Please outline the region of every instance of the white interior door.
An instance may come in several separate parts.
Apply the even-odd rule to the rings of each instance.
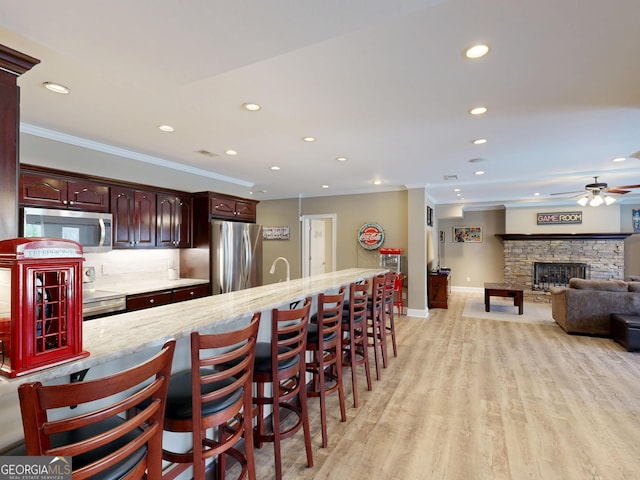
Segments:
[[[307,276],[320,274],[335,271],[336,267],[335,256],[336,232],[336,214],[329,214],[325,215],[303,215],[303,276]]]

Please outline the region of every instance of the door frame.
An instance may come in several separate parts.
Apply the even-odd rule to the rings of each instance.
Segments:
[[[336,271],[336,256],[337,234],[337,214],[313,214],[309,215],[301,215],[302,231],[302,257],[301,261],[302,267],[302,277],[308,277],[310,270],[310,257],[309,246],[310,236],[311,220],[315,220],[322,219],[331,221],[332,231],[331,240],[331,249],[332,255],[331,264],[331,272]],[[325,242],[328,240],[325,236]]]

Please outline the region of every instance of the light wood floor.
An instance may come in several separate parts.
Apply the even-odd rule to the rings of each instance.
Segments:
[[[328,448],[322,448],[317,399],[310,401],[315,466],[307,469],[301,432],[284,442],[284,480],[309,479],[432,479],[465,480],[476,479],[605,480],[640,479],[640,353],[630,353],[609,339],[566,335],[556,324],[543,325],[461,318],[467,294],[453,292],[448,310],[432,309],[428,319],[400,316],[397,321],[399,357],[392,358],[380,381],[374,381],[372,392],[366,392],[364,376],[361,381],[361,406],[357,409],[352,408],[350,381],[344,382],[348,390],[348,421],[340,423],[337,398],[332,398]],[[267,445],[257,452],[259,479],[274,479],[272,446]]]

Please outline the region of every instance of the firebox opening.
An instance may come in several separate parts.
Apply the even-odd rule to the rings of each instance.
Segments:
[[[548,291],[550,286],[567,286],[570,278],[576,278],[587,279],[587,263],[581,263],[535,262],[533,276],[533,290]]]

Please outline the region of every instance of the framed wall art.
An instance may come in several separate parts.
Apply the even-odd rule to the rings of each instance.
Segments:
[[[465,226],[461,227],[453,227],[453,242],[458,243],[480,243],[483,241],[482,228],[481,226],[474,226],[468,227]]]
[[[263,240],[289,240],[290,232],[289,226],[285,226],[271,227],[265,226],[262,231],[263,233]]]

